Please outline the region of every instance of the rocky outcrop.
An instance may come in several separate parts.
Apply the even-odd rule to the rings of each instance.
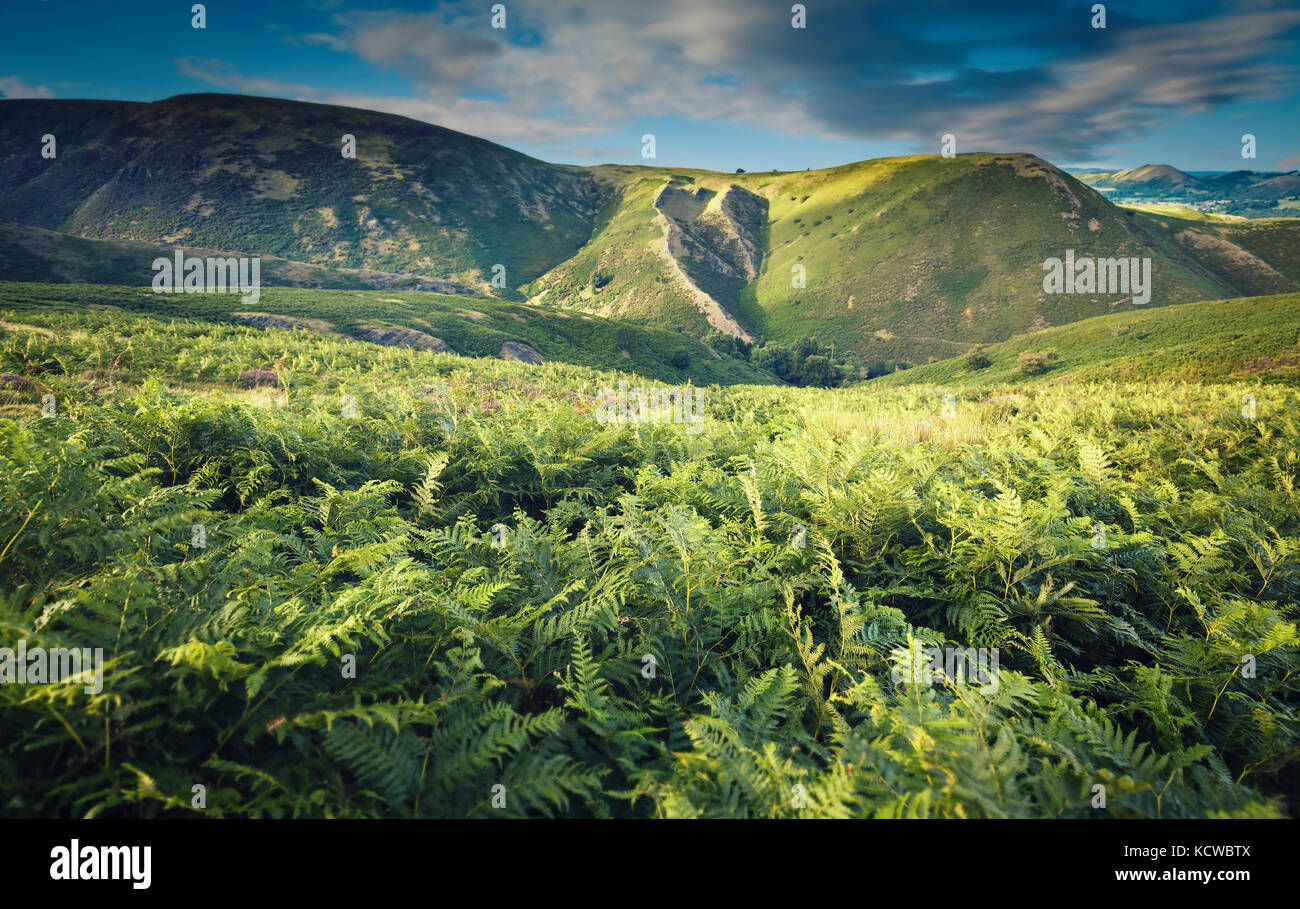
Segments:
[[[767,209],[766,200],[734,184],[721,193],[702,187],[691,190],[670,183],[663,187],[654,203],[663,236],[658,253],[672,265],[674,274],[687,288],[694,303],[713,328],[750,342],[752,337],[714,296],[705,291],[691,275],[701,269],[738,281],[752,281],[757,277],[761,261],[758,240]]]
[[[530,346],[521,342],[513,341],[505,341],[502,346],[498,355],[501,359],[512,360],[532,365],[540,365],[546,361],[540,353]]]
[[[362,326],[357,333],[360,338],[385,346],[411,348],[441,353],[455,354],[456,353],[444,340],[414,329],[389,326]]]

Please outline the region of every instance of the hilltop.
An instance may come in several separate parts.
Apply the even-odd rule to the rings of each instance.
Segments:
[[[1190,175],[1178,169],[1168,165],[1158,165],[1146,164],[1139,168],[1117,172],[1112,176],[1116,185],[1136,184],[1141,185],[1159,184],[1165,186],[1183,186],[1194,183],[1195,179]]]

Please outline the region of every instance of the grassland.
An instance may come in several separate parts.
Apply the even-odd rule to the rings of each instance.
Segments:
[[[947,384],[971,389],[1010,385],[1043,386],[1113,378],[1134,382],[1175,380],[1190,383],[1240,380],[1254,384],[1300,385],[1300,294],[1192,303],[1170,309],[1130,310],[1025,335],[980,350],[990,365],[977,369],[963,356],[874,380],[879,384]],[[1047,373],[1027,376],[1020,365],[1021,356],[1052,350],[1058,354]]]
[[[694,338],[680,333],[628,325],[580,313],[555,312],[487,297],[452,296],[426,292],[364,291],[264,288],[257,304],[244,305],[237,294],[154,294],[149,288],[82,285],[0,283],[0,316],[15,319],[110,309],[156,317],[160,325],[173,319],[220,323],[227,336],[249,338],[250,349],[265,350],[268,359],[244,368],[263,367],[274,361],[278,333],[296,330],[362,340],[391,327],[411,330],[446,343],[457,354],[467,357],[498,357],[507,342],[528,344],[546,359],[638,374],[668,382],[721,383],[776,381],[740,359],[718,355]],[[254,329],[245,318],[271,316],[280,328]]]
[[[14,816],[1120,817],[1295,816],[1300,735],[1296,615],[1300,594],[1300,401],[1290,384],[1210,380],[1229,371],[1151,381],[1046,381],[1014,400],[932,384],[895,387],[878,381],[833,391],[743,385],[706,387],[703,424],[601,420],[601,390],[628,376],[555,361],[536,366],[381,346],[312,331],[258,331],[195,314],[133,311],[130,291],[92,288],[68,300],[16,303],[9,287],[0,340],[0,641],[104,650],[103,689],[86,693],[85,680],[0,685],[0,814]],[[998,650],[1001,665],[992,688],[912,673],[910,646]],[[1197,321],[1249,309],[1228,303],[1135,313],[1116,343],[1185,313]],[[275,383],[244,388],[241,373],[270,365]],[[1236,362],[1208,328],[1204,355]],[[347,328],[350,295],[322,315]],[[1244,390],[1257,396],[1257,413],[1242,413]],[[1105,333],[1115,317],[1079,327]],[[1293,297],[1269,305],[1292,315]]]

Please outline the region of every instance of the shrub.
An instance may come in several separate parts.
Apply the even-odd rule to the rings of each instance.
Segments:
[[[1017,361],[1021,372],[1025,375],[1031,376],[1044,374],[1051,368],[1051,364],[1058,358],[1058,353],[1053,347],[1040,352],[1027,352],[1020,354]]]
[[[877,361],[872,363],[865,368],[865,377],[869,379],[912,368],[911,362],[898,360],[900,361]]]
[[[30,390],[35,388],[35,384],[31,381],[21,376],[10,373],[6,373],[0,372],[0,385],[9,388],[17,390]]]
[[[241,372],[238,383],[241,387],[250,388],[262,386],[273,387],[278,387],[278,378],[274,370],[262,369],[252,369]]]
[[[788,383],[799,386],[840,387],[858,375],[857,363],[850,364],[844,356],[832,355],[832,349],[813,339],[802,339],[789,345],[780,345],[770,341],[753,349],[749,359],[751,363],[772,373]]]
[[[983,370],[991,366],[993,361],[983,350],[976,350],[968,355],[965,360],[965,364],[968,370],[973,371]]]
[[[720,354],[747,360],[750,356],[752,345],[742,339],[711,329],[702,340],[705,345]]]

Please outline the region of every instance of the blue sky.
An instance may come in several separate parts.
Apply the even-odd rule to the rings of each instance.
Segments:
[[[817,168],[888,155],[937,152],[942,134],[955,134],[958,151],[1031,151],[1063,166],[1133,167],[1167,162],[1186,170],[1288,170],[1300,167],[1300,7],[1273,1],[1106,3],[1106,29],[1092,27],[1094,2],[1011,2],[996,0],[805,0],[806,28],[792,28],[792,2],[759,0],[504,0],[505,28],[492,28],[493,2],[352,3],[339,0],[214,0],[206,4],[206,29],[191,28],[191,0],[5,0],[0,33],[0,94],[10,97],[105,98],[150,101],[182,93],[222,91],[301,99],[390,111],[481,136],[548,160],[571,163],[640,162],[641,135],[655,134],[657,163],[728,170]],[[1258,158],[1241,158],[1241,135],[1256,136]]]

